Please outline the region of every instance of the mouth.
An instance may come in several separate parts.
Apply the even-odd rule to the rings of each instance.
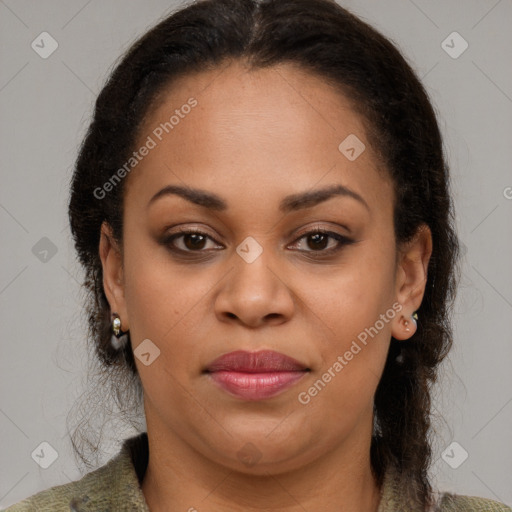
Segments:
[[[221,356],[208,365],[204,372],[219,388],[231,395],[242,399],[251,401],[267,399],[282,393],[303,378],[310,370],[307,366],[281,353],[270,351],[249,352],[245,351],[236,351]]]

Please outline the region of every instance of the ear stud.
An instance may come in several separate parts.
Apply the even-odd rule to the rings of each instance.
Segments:
[[[118,350],[125,346],[128,340],[128,336],[127,333],[120,335],[121,331],[121,321],[119,316],[117,313],[113,313],[112,325],[112,329],[113,333],[111,337],[111,341],[112,347],[116,350]]]
[[[417,321],[418,317],[417,313],[413,313],[410,317],[413,322],[414,322],[415,326],[417,326]],[[410,332],[411,330],[409,326],[409,320],[405,319],[404,319],[403,323],[407,332]]]

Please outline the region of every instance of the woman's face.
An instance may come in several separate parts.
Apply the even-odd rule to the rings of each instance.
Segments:
[[[288,471],[328,454],[361,452],[367,448],[372,430],[373,397],[383,370],[391,335],[403,340],[413,334],[399,322],[420,306],[429,252],[426,236],[402,253],[396,253],[393,223],[393,191],[391,183],[377,170],[378,160],[368,144],[362,120],[351,108],[348,101],[318,78],[289,65],[248,72],[239,62],[225,68],[185,77],[174,83],[146,119],[140,133],[135,164],[125,182],[123,260],[103,236],[101,243],[105,288],[111,307],[121,315],[122,330],[129,330],[144,391],[148,432],[224,466],[254,473]],[[235,351],[274,351],[298,361],[298,367],[282,367],[264,359],[256,374],[238,360],[239,367],[210,366],[216,358]],[[162,192],[167,186],[189,191],[189,199],[177,189]],[[180,234],[180,230],[193,230],[201,234]]]

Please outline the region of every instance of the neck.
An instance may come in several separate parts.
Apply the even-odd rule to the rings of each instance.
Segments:
[[[244,473],[217,463],[205,457],[170,430],[160,430],[148,420],[149,461],[142,485],[142,490],[151,512],[167,511],[171,505],[173,509],[194,512],[212,512],[220,510],[228,512],[252,512],[273,509],[283,512],[303,512],[307,510],[321,510],[325,512],[377,512],[380,500],[380,490],[371,471],[369,444],[349,439],[301,467],[283,472],[273,472],[271,467],[259,474]]]

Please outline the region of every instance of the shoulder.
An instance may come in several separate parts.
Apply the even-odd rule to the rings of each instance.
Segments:
[[[141,490],[135,469],[128,449],[131,445],[126,441],[121,451],[106,464],[84,476],[79,480],[62,485],[52,487],[31,496],[7,508],[4,512],[81,512],[134,511],[149,512]]]
[[[7,508],[5,512],[51,511],[55,512],[92,510],[91,506],[99,510],[108,510],[104,501],[109,495],[109,489],[115,481],[112,477],[118,461],[116,458],[100,468],[89,473],[79,480],[65,484],[52,487],[31,496]]]
[[[458,495],[449,493],[444,493],[441,497],[439,510],[442,512],[512,512],[512,508],[502,503],[492,500],[478,497]]]
[[[440,492],[435,489],[433,498],[435,503],[429,508],[429,512],[512,512],[512,508],[502,503],[488,499],[470,496],[455,494],[448,492]],[[407,475],[399,475],[395,468],[391,467],[385,472],[381,492],[382,496],[378,512],[409,512],[417,510],[406,503],[403,491],[408,485]]]

